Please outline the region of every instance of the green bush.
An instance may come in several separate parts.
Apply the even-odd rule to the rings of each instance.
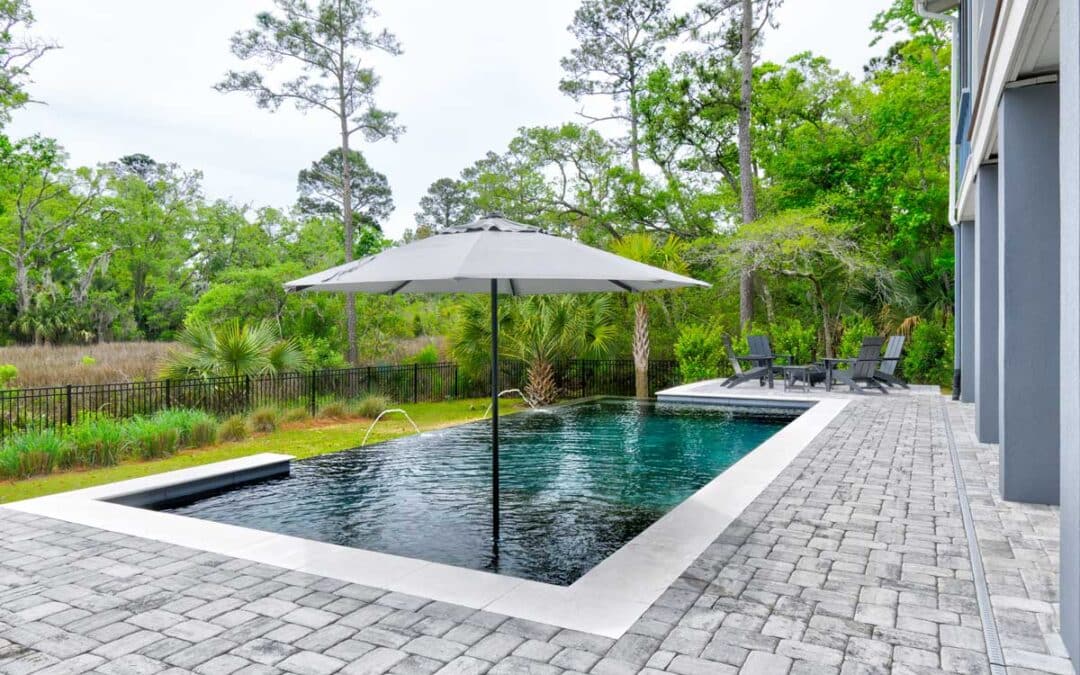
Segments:
[[[258,433],[267,433],[275,431],[278,426],[280,418],[279,412],[276,408],[270,407],[264,407],[256,410],[250,415],[249,422],[251,430]]]
[[[354,407],[355,413],[361,417],[373,419],[389,407],[390,400],[383,396],[374,394],[370,394],[360,399]]]
[[[217,433],[218,440],[223,442],[244,440],[248,437],[248,430],[245,419],[241,416],[235,415],[228,418],[221,423],[218,428]]]
[[[870,319],[858,314],[852,314],[843,318],[841,338],[838,348],[838,356],[842,358],[852,358],[857,357],[864,337],[879,335],[873,323]]]
[[[778,322],[772,326],[771,336],[774,353],[782,355],[792,355],[795,364],[808,364],[813,362],[816,354],[818,337],[816,327],[812,325],[804,326],[800,320],[793,318],[784,321]]]
[[[207,416],[206,419],[196,421],[192,424],[188,443],[190,447],[197,448],[205,447],[213,444],[217,441],[218,425],[214,418]]]
[[[67,466],[78,465],[92,467],[116,465],[125,455],[128,443],[124,423],[108,418],[91,418],[82,421],[70,428],[65,435],[65,442],[68,448]]]
[[[199,410],[185,409],[165,409],[155,414],[150,418],[156,422],[173,428],[177,431],[179,445],[183,447],[193,447],[197,445],[192,438],[195,426],[216,425],[213,417],[207,413]],[[205,435],[205,430],[201,429],[200,434]]]
[[[124,428],[127,443],[129,450],[136,458],[146,460],[167,457],[175,453],[181,446],[181,431],[169,419],[136,417],[128,421]]]
[[[953,338],[951,322],[946,328],[936,320],[924,320],[919,322],[913,330],[904,350],[904,356],[901,362],[903,375],[910,381],[930,384],[949,385],[952,379],[953,363]]]
[[[318,412],[318,417],[330,419],[344,419],[349,417],[349,412],[345,404],[339,401],[332,401],[323,405]]]
[[[285,423],[303,421],[309,419],[311,416],[307,406],[296,406],[285,409],[281,414],[281,421]]]
[[[440,362],[440,355],[437,347],[433,344],[428,344],[404,361],[409,364],[430,365],[435,364]]]
[[[14,382],[18,376],[18,370],[16,366],[12,364],[0,364],[0,388],[8,388],[14,385]]]
[[[348,367],[348,363],[342,354],[342,350],[340,346],[333,343],[330,339],[323,337],[299,336],[296,340],[306,357],[309,367],[314,370],[343,368]]]
[[[29,431],[16,435],[6,442],[0,450],[0,473],[9,478],[26,478],[31,476],[49,473],[57,466],[66,461],[67,449],[60,435],[50,429],[42,431]]]
[[[723,356],[723,349],[720,332],[712,327],[696,324],[683,326],[675,345],[675,355],[683,382],[692,382],[716,378],[719,374],[719,363]]]

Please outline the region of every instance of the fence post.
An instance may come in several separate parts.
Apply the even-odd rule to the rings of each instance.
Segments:
[[[312,369],[310,376],[310,389],[309,393],[310,397],[309,404],[311,416],[315,416],[317,411],[316,410],[316,371]]]
[[[413,402],[414,404],[418,402],[419,369],[419,364],[414,362],[413,375]]]
[[[373,369],[370,365],[366,367],[366,389],[369,395],[372,391],[373,373]]]
[[[251,380],[250,375],[244,375],[245,397],[245,402],[246,410],[252,410],[251,385]]]
[[[459,397],[459,369],[456,363],[453,366],[453,372],[454,376],[453,385],[453,398],[456,399]]]
[[[72,385],[68,384],[66,387],[66,424],[70,427],[73,422],[72,388]]]
[[[171,386],[171,379],[166,379],[164,383],[165,395],[165,408],[168,409],[172,407]]]

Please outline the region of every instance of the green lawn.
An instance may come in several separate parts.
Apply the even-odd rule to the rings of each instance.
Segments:
[[[338,451],[358,446],[370,424],[369,420],[314,420],[296,424],[269,434],[262,434],[243,441],[217,444],[206,448],[185,450],[169,458],[150,461],[129,461],[116,466],[97,469],[60,472],[25,480],[0,482],[0,503],[4,503],[215,462],[265,452],[283,453],[302,458]],[[488,399],[469,399],[449,402],[410,404],[401,405],[424,431],[478,419],[485,412]],[[385,417],[372,433],[368,444],[414,433],[410,424],[398,413]],[[519,408],[513,401],[505,400],[500,403],[500,412],[509,413]]]

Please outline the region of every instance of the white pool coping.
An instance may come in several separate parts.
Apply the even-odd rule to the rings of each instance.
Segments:
[[[778,475],[847,405],[848,399],[773,394],[707,393],[690,385],[658,393],[661,400],[759,401],[763,403],[804,402],[813,406],[569,586],[564,587],[394,555],[336,545],[124,505],[107,501],[140,492],[167,490],[185,483],[267,470],[291,458],[287,455],[266,453],[8,504],[6,508],[303,572],[460,605],[618,639]]]

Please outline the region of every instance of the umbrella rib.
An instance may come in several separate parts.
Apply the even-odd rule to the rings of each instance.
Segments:
[[[609,280],[610,283],[627,292],[635,292],[635,289],[628,284],[617,280]]]
[[[517,292],[516,285],[513,279],[509,277],[508,281],[510,288],[511,296],[517,296]]]
[[[411,280],[407,280],[394,287],[387,292],[388,295],[393,295],[399,292],[403,288],[407,285],[413,281]]]

